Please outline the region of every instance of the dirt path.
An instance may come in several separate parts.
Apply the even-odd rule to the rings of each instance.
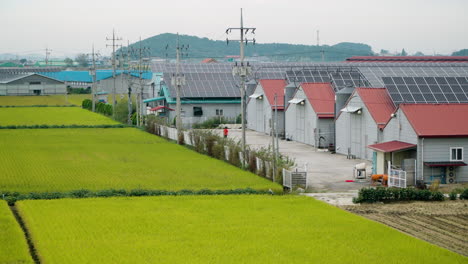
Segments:
[[[447,201],[443,202],[419,202],[392,204],[365,204],[357,206],[343,206],[344,209],[382,223],[416,237],[466,256],[468,256],[468,201]]]

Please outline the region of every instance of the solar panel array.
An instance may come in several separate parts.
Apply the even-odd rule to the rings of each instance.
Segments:
[[[252,64],[252,79],[286,79],[290,82],[332,82],[337,91],[347,86],[358,87],[387,87],[396,104],[403,102],[416,103],[467,102],[467,89],[465,81],[468,74],[468,63],[371,63],[367,62],[359,63],[264,63],[256,62]],[[187,83],[182,90],[183,97],[240,97],[238,86],[239,82],[238,78],[232,76],[233,63],[182,63],[179,71],[185,74]],[[171,94],[175,95],[175,89],[171,87],[170,80],[172,74],[176,72],[176,63],[153,63],[153,72],[164,72],[164,80],[169,87]]]
[[[307,69],[296,71],[286,71],[287,79],[291,82],[331,82],[333,85],[336,91],[340,90],[348,86],[355,87],[367,87],[369,86],[368,82],[360,73],[357,68],[334,67],[336,68],[327,68],[320,70],[305,70]]]
[[[468,103],[468,78],[464,77],[382,77],[382,80],[390,95],[395,104],[406,103]]]
[[[452,64],[448,65],[439,63],[438,65],[431,64],[415,64],[412,63],[409,65],[405,63],[403,67],[401,62],[399,65],[392,65],[364,66],[357,67],[362,74],[369,82],[372,87],[384,87],[384,83],[382,77],[468,77],[468,64],[462,64],[462,63],[454,65]]]
[[[297,83],[310,82],[314,83],[321,82],[330,82],[331,79],[328,71],[308,70],[298,70],[294,71],[292,70],[288,70],[290,71],[286,71],[286,75],[289,82],[299,82]]]
[[[231,74],[225,73],[215,73],[209,72],[203,73],[185,73],[186,85],[183,86],[181,90],[181,96],[188,98],[208,98],[231,97],[240,97],[240,92],[236,81]],[[164,73],[163,76],[164,81],[169,88],[171,96],[175,96],[176,92],[176,87],[171,86],[171,79],[174,74],[168,73]]]

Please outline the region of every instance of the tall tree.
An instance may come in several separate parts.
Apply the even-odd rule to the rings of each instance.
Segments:
[[[404,48],[403,47],[401,54],[399,55],[403,56],[407,56],[408,55]]]
[[[78,64],[79,66],[84,67],[88,67],[89,65],[88,59],[88,55],[81,53],[76,56],[75,60]]]
[[[72,59],[67,57],[67,58],[64,59],[64,61],[67,67],[72,67],[73,65],[73,60]]]

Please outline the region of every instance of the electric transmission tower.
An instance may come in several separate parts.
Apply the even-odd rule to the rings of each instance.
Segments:
[[[176,53],[176,74],[172,76],[171,85],[176,87],[176,120],[177,136],[177,140],[178,144],[181,144],[182,127],[181,112],[181,87],[186,84],[186,80],[184,75],[180,71],[180,67],[181,59],[184,55],[188,56],[187,51],[190,45],[180,45],[179,35],[177,32]],[[166,45],[166,50],[168,47]]]
[[[120,41],[123,39],[115,36],[115,31],[113,28],[112,37],[112,38],[105,37],[107,41],[112,41],[112,44],[106,44],[106,47],[112,47],[113,50],[112,55],[113,78],[113,82],[112,101],[112,106],[113,116],[115,116],[116,96],[116,51],[115,53],[116,48],[121,47],[123,46],[115,43],[117,42],[115,41]]]
[[[90,74],[92,77],[92,111],[95,112],[96,98],[96,58],[101,55],[99,53],[95,53],[94,48],[94,43],[92,46],[92,53],[87,55],[91,55],[92,59],[92,65],[90,68]]]
[[[248,62],[246,64],[244,61],[245,57],[244,52],[244,46],[251,42],[255,45],[255,38],[251,39],[244,38],[249,31],[254,35],[256,28],[252,28],[244,27],[243,22],[243,16],[242,9],[241,7],[240,28],[228,28],[225,33],[228,34],[233,30],[240,30],[240,39],[236,40],[231,40],[227,39],[227,45],[231,41],[239,41],[240,45],[240,65],[236,61],[233,71],[233,75],[240,77],[241,81],[240,89],[241,97],[241,114],[242,136],[242,157],[243,155],[242,164],[244,168],[246,164],[246,107],[246,100],[245,96],[246,90],[246,78],[251,75],[252,70]]]

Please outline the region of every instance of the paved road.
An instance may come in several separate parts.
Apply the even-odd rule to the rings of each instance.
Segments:
[[[346,156],[338,154],[332,154],[318,150],[309,145],[292,141],[279,140],[279,144],[281,153],[295,160],[298,167],[302,167],[307,163],[308,181],[309,184],[308,189],[314,192],[348,192],[357,193],[357,190],[370,184],[369,180],[363,180],[360,182],[345,182],[345,180],[353,180],[353,168],[356,164],[364,162],[368,164],[368,171],[370,174],[371,168],[371,162],[357,159],[352,160],[346,159]],[[247,144],[254,148],[267,147],[271,142],[271,138],[265,134],[247,130],[246,137]],[[241,129],[229,129],[229,137],[233,137],[237,139],[241,138]],[[221,134],[223,130],[214,130]]]

